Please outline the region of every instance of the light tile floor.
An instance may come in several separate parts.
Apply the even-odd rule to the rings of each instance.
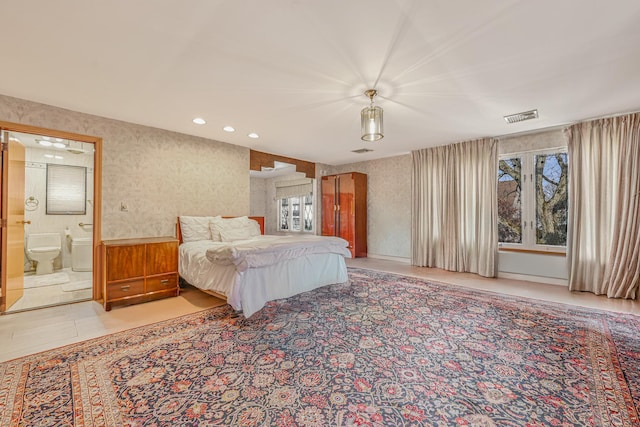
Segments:
[[[18,311],[63,304],[91,299],[92,293],[91,285],[89,288],[68,291],[71,285],[82,283],[92,280],[92,272],[77,272],[67,268],[57,271],[50,275],[42,275],[37,277],[46,281],[46,277],[61,274],[67,274],[68,280],[67,282],[49,285],[33,287],[25,287],[23,296],[17,302],[11,306],[7,312],[14,312]],[[37,276],[31,275],[25,276],[25,282],[29,277],[33,279]]]
[[[109,312],[105,312],[100,304],[90,301],[0,316],[0,362],[61,346],[195,312],[211,307],[223,305],[223,301],[191,287],[181,290],[180,296],[126,307],[115,307]],[[633,313],[640,315],[640,301],[635,301],[612,299],[587,293],[571,293],[565,287],[522,281],[502,279],[487,279],[473,274],[449,272],[437,269],[421,268],[398,262],[368,258],[348,259],[348,266],[365,268],[425,278],[431,280],[480,290],[599,309]]]
[[[115,307],[107,313],[100,304],[94,301],[89,301],[9,314],[0,316],[0,362],[120,331],[137,327],[184,315],[226,303],[191,286],[181,290],[180,296],[129,306]]]
[[[611,299],[604,296],[599,296],[586,292],[569,292],[566,286],[555,285],[501,278],[485,278],[475,274],[451,272],[440,269],[432,268],[416,267],[406,263],[369,258],[347,259],[348,266],[389,272],[424,278],[429,280],[481,290],[516,296],[531,298],[552,302],[562,303],[605,310],[640,314],[640,300]]]

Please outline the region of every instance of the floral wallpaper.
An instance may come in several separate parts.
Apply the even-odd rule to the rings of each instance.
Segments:
[[[267,209],[266,190],[266,179],[260,178],[255,178],[251,177],[250,180],[250,216],[261,216],[265,217]]]
[[[207,139],[86,114],[6,96],[0,94],[0,120],[100,137],[103,139],[102,177],[102,239],[165,236],[174,236],[176,219],[180,215],[245,215],[249,213],[249,149],[247,148]],[[121,212],[120,205],[125,204],[129,210]]]

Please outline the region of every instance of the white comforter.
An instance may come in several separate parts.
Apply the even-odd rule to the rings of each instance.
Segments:
[[[234,265],[237,271],[242,272],[249,268],[262,267],[275,264],[282,261],[312,254],[319,254],[334,253],[342,255],[347,258],[352,256],[347,248],[348,242],[340,237],[306,235],[286,235],[282,236],[270,235],[262,235],[251,239],[232,242],[220,243],[214,242],[206,251],[206,257],[210,262],[220,265]]]

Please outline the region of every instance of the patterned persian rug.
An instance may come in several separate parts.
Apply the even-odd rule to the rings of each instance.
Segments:
[[[414,278],[350,268],[350,284],[333,285],[270,304],[249,320],[237,315],[227,306],[37,354],[0,364],[0,426],[14,426],[380,426],[638,426],[640,405],[640,317],[514,298],[428,282]]]

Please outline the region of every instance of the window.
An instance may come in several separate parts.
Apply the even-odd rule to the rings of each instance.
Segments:
[[[298,176],[293,176],[275,183],[276,197],[278,205],[278,231],[293,232],[314,232],[313,219],[314,206],[312,194],[314,180],[310,178],[298,178]]]
[[[278,216],[279,220],[278,227],[278,231],[297,232],[313,232],[313,198],[310,193],[309,195],[292,197],[279,199],[279,209]]]
[[[58,214],[63,215],[86,215],[86,167],[62,165],[56,164],[47,164],[46,201],[46,215]]]
[[[565,150],[518,153],[502,157],[499,161],[498,176],[498,230],[500,246],[504,248],[516,248],[553,251],[564,250],[567,242],[568,180],[568,158]]]

